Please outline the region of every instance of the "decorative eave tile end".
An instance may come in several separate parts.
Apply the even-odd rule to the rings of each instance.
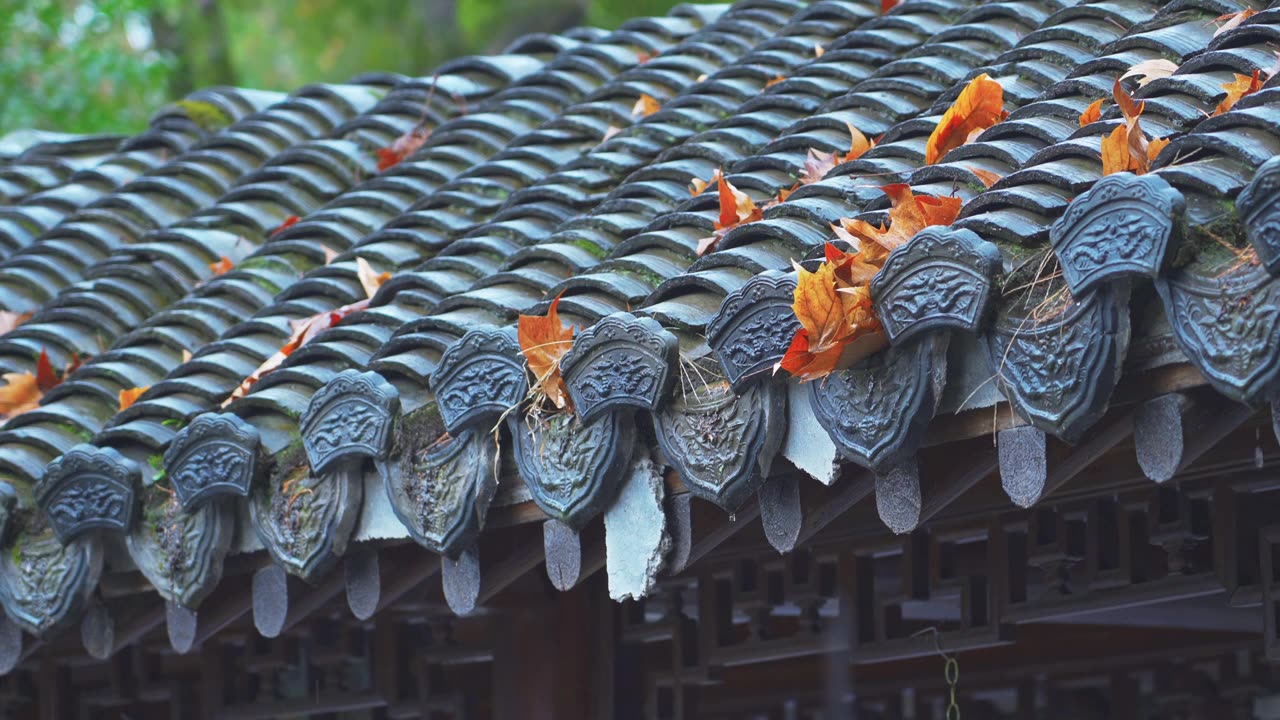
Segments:
[[[201,506],[211,498],[222,495],[246,496],[259,467],[260,445],[259,433],[254,427],[237,416],[229,413],[209,413],[199,416],[175,436],[163,457],[166,474],[184,509],[191,511]]]
[[[1061,265],[1064,279],[1074,294],[1080,296],[1103,283],[1130,276],[1155,278],[1168,267],[1176,248],[1178,226],[1185,209],[1183,194],[1157,175],[1137,176],[1126,172],[1105,177],[1071,202],[1066,211],[1050,228],[1050,240]]]
[[[348,369],[339,373],[313,396],[301,419],[301,434],[310,466],[315,473],[322,473],[341,460],[355,458],[384,458],[389,448],[392,426],[400,408],[399,391],[376,372]]]
[[[707,326],[707,337],[734,389],[741,391],[760,374],[781,360],[799,325],[792,309],[796,280],[792,275],[776,271],[767,271],[757,275],[725,298],[717,314]]]
[[[911,241],[893,251],[870,284],[872,296],[890,342],[899,343],[933,329],[955,329],[974,333],[981,329],[988,315],[993,284],[1002,267],[999,249],[970,230],[930,227],[918,232]]]
[[[1268,161],[1261,166],[1252,180],[1239,195],[1237,209],[1244,226],[1245,235],[1254,248],[1260,261],[1270,274],[1280,277],[1280,156]]]
[[[487,329],[470,331],[444,352],[437,368],[431,376],[431,383],[442,419],[448,432],[456,433],[469,426],[483,426],[486,431],[506,412],[524,399],[528,390],[528,379],[514,327],[498,330]]]
[[[65,544],[96,530],[104,530],[123,533],[130,529],[137,504],[136,490],[142,479],[138,465],[112,448],[101,448],[85,443],[76,446],[48,466],[44,477],[35,487],[35,502],[47,517],[59,540]]]
[[[606,317],[579,335],[571,348],[561,360],[561,370],[577,413],[584,423],[590,423],[611,409],[630,407],[652,411],[658,410],[666,399],[671,387],[678,358],[678,340],[652,318],[640,318],[622,311]]]

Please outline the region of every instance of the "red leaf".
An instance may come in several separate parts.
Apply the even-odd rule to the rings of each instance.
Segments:
[[[219,276],[225,274],[234,268],[234,263],[226,256],[222,256],[220,260],[213,263],[209,263],[209,267],[214,276]]]
[[[58,385],[62,379],[52,365],[46,349],[42,348],[37,361],[37,367],[35,375],[37,385],[42,393],[45,393]]]
[[[294,215],[290,215],[277,227],[269,235],[273,237],[282,231],[296,224],[300,220],[299,216]]]

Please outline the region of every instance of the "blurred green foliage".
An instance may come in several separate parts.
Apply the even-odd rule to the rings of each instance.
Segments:
[[[339,82],[372,70],[424,75],[445,60],[466,53],[496,53],[517,36],[531,32],[553,32],[584,23],[609,29],[632,17],[666,13],[677,0],[279,0],[0,0],[0,89],[0,134],[23,127],[72,132],[137,132],[156,108],[199,87],[222,84],[287,91],[310,82]]]

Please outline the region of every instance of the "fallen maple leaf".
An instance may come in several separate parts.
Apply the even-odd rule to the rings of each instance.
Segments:
[[[0,389],[0,419],[8,419],[38,407],[42,396],[58,385],[70,374],[80,367],[82,361],[78,354],[73,353],[71,358],[61,375],[54,369],[46,349],[42,348],[37,360],[35,373],[6,373],[1,376],[7,383]]]
[[[530,370],[534,377],[534,392],[544,395],[556,408],[563,409],[571,407],[571,402],[560,373],[560,359],[571,348],[574,334],[573,328],[562,323],[558,315],[559,295],[551,303],[545,316],[519,315],[517,333],[520,346]]]
[[[1128,141],[1128,129],[1126,123],[1121,123],[1108,135],[1103,140],[1101,146],[1101,155],[1104,177],[1115,173],[1128,171],[1131,165]]]
[[[642,64],[647,62],[657,55],[659,53],[639,52],[637,55],[637,64]]]
[[[1258,12],[1250,7],[1245,9],[1234,13],[1228,13],[1215,18],[1214,22],[1223,22],[1214,33],[1214,37],[1237,27]]]
[[[1003,107],[1003,87],[983,72],[969,82],[943,116],[927,141],[925,163],[932,165],[942,159],[950,150],[973,141],[982,132],[1006,118],[1008,114]]]
[[[1083,127],[1099,120],[1101,116],[1101,110],[1104,99],[1100,98],[1089,105],[1079,116],[1079,126]]]
[[[6,373],[0,376],[5,381],[5,385],[0,388],[0,418],[6,419],[11,418],[38,407],[43,394],[38,387],[35,377],[32,373]]]
[[[398,164],[422,147],[429,138],[431,133],[430,129],[426,127],[424,120],[400,136],[388,146],[375,150],[378,159],[377,170],[383,172]]]
[[[808,150],[800,179],[802,185],[812,184],[822,180],[833,169],[838,165],[858,158],[875,145],[874,141],[868,140],[865,135],[851,124],[846,122],[851,137],[850,150],[843,153],[838,152],[822,153],[812,147]]]
[[[837,236],[845,240],[863,253],[871,253],[880,258],[908,241],[923,228],[934,225],[949,225],[957,218],[962,205],[961,199],[953,196],[936,197],[925,195],[915,195],[909,186],[904,184],[888,184],[881,189],[890,197],[889,225],[874,226],[861,219],[842,218],[838,226],[832,226]]]
[[[181,362],[184,363],[188,362],[192,359],[193,355],[189,349],[183,348],[181,356]]]
[[[761,206],[761,210],[766,209],[785,202],[791,194],[795,192],[802,184],[798,182],[790,187],[779,189],[775,196],[766,201]]]
[[[819,44],[814,44],[814,54],[815,58],[821,58],[825,53],[825,48]]]
[[[62,378],[53,367],[46,349],[42,348],[37,360],[37,367],[35,375],[36,382],[39,389],[42,393],[47,392],[61,383]]]
[[[1128,171],[1138,175],[1145,174],[1148,170],[1153,156],[1149,148],[1149,141],[1140,125],[1140,117],[1145,108],[1145,102],[1136,103],[1117,79],[1113,85],[1113,97],[1122,115],[1123,120],[1112,132],[1103,138],[1101,145],[1101,155],[1104,175]]]
[[[880,10],[882,15],[886,14],[899,4],[900,4],[901,0],[881,0]]]
[[[209,267],[214,276],[219,276],[228,272],[234,268],[234,263],[226,256],[222,256],[218,262],[209,263]]]
[[[0,311],[0,334],[8,333],[31,318],[34,313],[28,312],[21,313],[9,311]]]
[[[601,141],[602,143],[607,141],[621,132],[621,128],[610,124],[606,129]]]
[[[763,218],[762,211],[748,194],[739,190],[721,175],[718,179],[719,216],[714,224],[714,234],[700,240],[696,250],[699,257],[713,249],[728,231],[742,224],[756,221]]]
[[[262,377],[278,367],[299,348],[328,328],[336,324],[341,320],[351,314],[368,308],[370,300],[364,299],[331,311],[324,311],[302,319],[290,321],[291,333],[289,337],[279,350],[267,359],[242,381],[222,403],[221,407],[225,408],[235,400],[245,396]]]
[[[1249,76],[1233,73],[1235,79],[1231,82],[1222,84],[1221,88],[1228,93],[1215,109],[1211,116],[1220,115],[1230,110],[1242,98],[1261,89],[1264,81],[1262,80],[1258,69],[1254,69]]]
[[[357,276],[365,292],[368,299],[372,299],[382,284],[392,277],[390,272],[385,272],[378,274],[364,258],[357,258]]]
[[[711,185],[717,185],[723,176],[721,169],[717,168],[713,173],[710,179],[706,181],[696,178],[691,181],[689,188],[691,196],[695,197],[699,195]]]
[[[136,387],[120,391],[118,395],[119,406],[117,410],[122,411],[132,406],[137,401],[139,397],[149,389],[149,385],[145,387]]]
[[[1158,138],[1150,141],[1147,148],[1148,161],[1153,162],[1161,151],[1171,142],[1168,138]]]
[[[331,263],[339,254],[338,252],[333,250],[327,246],[322,246],[322,248],[324,259],[324,264],[327,265]]]
[[[1135,76],[1139,78],[1138,85],[1142,87],[1157,79],[1168,77],[1178,70],[1179,66],[1169,60],[1161,58],[1144,61],[1131,66],[1121,77],[1122,80],[1126,78]]]
[[[994,172],[976,167],[970,166],[969,171],[974,174],[985,187],[990,188],[1003,177]]]
[[[300,219],[298,215],[290,215],[276,228],[269,235],[273,237],[284,230],[298,223]]]
[[[631,113],[632,117],[646,117],[655,113],[662,107],[657,99],[645,93],[641,93],[639,98],[633,107]]]
[[[774,368],[786,371],[803,382],[821,378],[836,370],[845,368],[884,346],[885,337],[880,323],[874,312],[867,284],[880,266],[863,263],[860,253],[845,253],[828,243],[825,249],[826,258],[816,271],[810,272],[799,265],[795,266],[798,277],[792,308],[801,325],[784,355]]]
[[[770,79],[766,82],[764,87],[767,88],[782,82],[786,79],[783,75],[779,74]]]

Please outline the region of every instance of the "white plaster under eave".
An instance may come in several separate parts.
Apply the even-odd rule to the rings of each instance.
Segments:
[[[808,388],[797,382],[787,382],[787,431],[782,450],[783,456],[799,469],[825,485],[831,485],[840,474],[838,453],[836,447],[813,413],[808,396]]]

